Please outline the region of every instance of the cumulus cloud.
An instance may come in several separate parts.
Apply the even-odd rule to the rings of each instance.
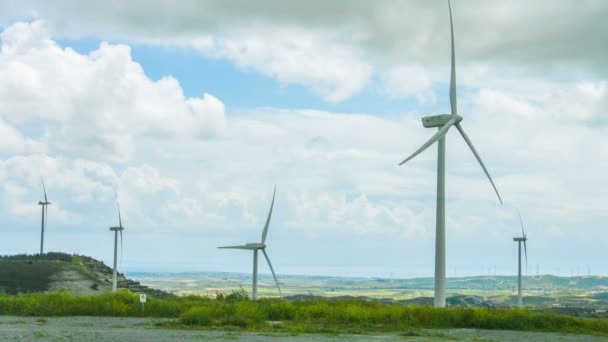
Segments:
[[[344,62],[356,67],[366,64],[389,67],[405,63],[418,63],[425,66],[444,64],[449,51],[447,3],[441,2],[388,0],[378,3],[363,1],[310,1],[286,4],[278,0],[225,2],[216,0],[197,1],[191,0],[169,6],[163,1],[130,1],[126,3],[86,4],[74,0],[50,4],[43,1],[26,2],[5,2],[0,19],[6,24],[16,17],[38,17],[48,19],[54,31],[61,36],[76,37],[93,36],[134,41],[187,43],[194,48],[203,37],[212,37],[214,52],[286,82],[293,82],[323,89],[331,76],[322,74],[323,67],[332,67]],[[578,1],[570,0],[556,4],[550,1],[511,1],[505,4],[476,0],[465,0],[453,5],[456,31],[457,51],[460,62],[476,64],[499,64],[523,67],[535,73],[551,70],[563,75],[575,70],[592,76],[604,71],[608,53],[601,44],[608,33],[604,20],[608,10],[608,5],[602,1],[589,1],[582,4]],[[282,60],[276,59],[278,55],[291,58],[304,71],[296,72]],[[217,37],[235,32],[248,32],[225,40]],[[345,77],[337,72],[331,82],[335,84]],[[336,95],[329,100],[340,99]],[[285,38],[288,33],[293,39]]]
[[[319,96],[330,102],[337,102],[342,101],[361,91],[372,75],[372,67],[358,58],[355,52],[347,46],[339,44],[325,36],[301,30],[269,30],[264,32],[248,33],[236,33],[227,37],[221,35],[216,38],[205,39],[198,43],[192,41],[184,42],[186,46],[196,46],[203,54],[217,58],[225,58],[244,68],[251,68],[261,73],[274,78],[285,84],[300,84],[309,88]]]
[[[418,65],[402,65],[391,68],[382,75],[383,83],[382,91],[387,95],[391,97],[416,97],[418,101],[422,103],[435,101],[435,97],[432,88],[432,82],[431,78],[423,68]]]
[[[78,210],[88,206],[92,206],[99,201],[104,201],[113,196],[113,186],[115,175],[112,169],[107,165],[91,161],[79,160],[66,161],[49,157],[44,155],[25,155],[23,156],[16,156],[0,161],[0,177],[4,185],[2,190],[3,206],[6,215],[17,217],[25,222],[30,222],[39,218],[39,208],[36,204],[39,200],[43,199],[42,180],[44,180],[52,207],[51,212],[52,220],[61,224],[83,224],[82,212]]]
[[[45,149],[44,145],[23,135],[21,131],[6,122],[0,116],[0,151],[10,153],[30,153],[43,152]]]
[[[103,43],[88,55],[80,54],[69,48],[61,48],[52,40],[44,22],[36,21],[29,23],[17,23],[2,31],[2,48],[0,56],[0,71],[4,76],[0,82],[0,112],[6,123],[21,124],[32,122],[45,123],[46,131],[40,141],[55,151],[76,157],[86,157],[95,156],[100,159],[122,162],[129,160],[134,152],[133,137],[146,136],[158,138],[184,136],[197,139],[220,135],[225,128],[224,105],[220,100],[206,93],[200,98],[185,98],[178,81],[171,77],[165,77],[155,82],[146,76],[140,65],[132,60],[129,46]],[[25,141],[26,148],[33,148],[32,143]],[[13,132],[13,140],[18,139]]]
[[[113,193],[116,188],[131,241],[158,239],[165,245],[185,238],[209,245],[234,241],[236,235],[248,241],[257,240],[267,214],[273,184],[278,187],[271,239],[281,239],[281,245],[293,246],[293,236],[315,240],[329,236],[342,236],[341,240],[389,238],[402,244],[429,241],[434,237],[435,149],[431,149],[403,167],[395,165],[404,156],[419,146],[432,132],[422,129],[417,115],[409,114],[390,119],[363,114],[339,114],[319,111],[262,109],[234,114],[222,140],[184,142],[168,139],[161,145],[172,157],[171,162],[149,156],[145,164],[129,166],[121,170],[101,161],[61,159],[41,156],[16,156],[3,161],[0,166],[2,209],[6,217],[19,217],[34,225],[39,219],[39,209],[35,204],[40,195],[40,175],[44,174],[54,205],[51,212],[55,231],[92,226],[86,229],[102,229],[116,220]],[[588,235],[600,236],[602,231],[591,222],[606,216],[601,203],[607,202],[602,171],[608,166],[589,146],[604,141],[605,129],[580,123],[575,130],[565,123],[542,124],[542,118],[532,117],[522,126],[520,115],[507,116],[513,107],[509,102],[510,96],[495,91],[492,98],[504,98],[503,102],[480,101],[462,105],[469,114],[463,123],[494,178],[507,206],[500,207],[485,176],[461,139],[453,131],[448,137],[448,221],[450,241],[470,244],[493,243],[507,239],[519,229],[514,208],[521,209],[532,236],[543,235],[547,240],[573,238],[583,226]],[[565,165],[582,165],[590,160],[597,160],[592,168],[569,168]],[[551,114],[536,108],[544,117]],[[488,127],[503,127],[499,131]]]

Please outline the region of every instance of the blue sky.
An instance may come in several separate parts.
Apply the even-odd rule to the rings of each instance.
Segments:
[[[269,252],[277,273],[412,277],[433,275],[435,214],[435,147],[403,166],[396,165],[433,134],[419,123],[423,114],[448,112],[449,39],[446,8],[439,2],[335,3],[321,11],[295,1],[288,9],[273,1],[259,1],[256,9],[236,8],[212,0],[171,6],[163,2],[134,2],[114,8],[65,2],[53,8],[42,2],[1,5],[0,100],[0,254],[38,251],[40,180],[43,175],[52,202],[46,238],[48,249],[90,255],[111,263],[112,236],[107,228],[116,223],[115,192],[120,200],[126,229],[122,269],[132,271],[250,271],[250,254],[215,249],[219,246],[259,240],[275,183],[277,200],[269,235]],[[448,134],[447,215],[448,275],[471,275],[495,267],[499,274],[513,274],[516,269],[516,245],[511,238],[520,233],[517,209],[521,210],[530,238],[530,270],[567,275],[574,271],[608,274],[603,255],[608,238],[605,234],[608,160],[602,151],[608,148],[608,82],[603,64],[607,52],[597,47],[603,33],[593,29],[597,14],[608,10],[600,0],[581,6],[566,1],[554,12],[571,20],[554,20],[531,35],[527,29],[543,18],[543,6],[518,2],[502,5],[464,1],[454,4],[459,113],[464,117],[463,125],[493,177],[506,205],[500,205],[478,164],[457,133]],[[577,47],[564,47],[577,36]]]

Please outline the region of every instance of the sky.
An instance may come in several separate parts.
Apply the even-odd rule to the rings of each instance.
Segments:
[[[436,150],[435,145],[404,165],[397,165],[435,133],[423,127],[420,120],[425,115],[449,113],[449,15],[446,1],[212,1],[25,1],[0,0],[0,254],[37,253],[40,241],[40,205],[43,177],[51,203],[44,242],[47,250],[89,255],[112,264],[113,235],[108,228],[117,224],[116,199],[120,202],[124,228],[124,250],[119,268],[125,271],[174,272],[216,271],[251,272],[252,253],[215,247],[260,241],[275,184],[277,193],[266,249],[277,273],[375,277],[420,277],[433,275],[435,226]],[[505,204],[500,204],[481,168],[456,130],[447,133],[446,216],[448,276],[516,273],[517,245],[511,238],[520,235],[519,210],[528,234],[528,274],[608,274],[606,260],[608,205],[608,48],[607,1],[490,1],[454,0],[453,5],[458,112],[464,119],[462,124],[492,176]],[[270,272],[261,259],[260,273]]]

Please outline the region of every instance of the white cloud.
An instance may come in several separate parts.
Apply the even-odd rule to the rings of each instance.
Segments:
[[[382,91],[389,97],[404,97],[415,96],[419,102],[435,102],[435,96],[432,90],[432,80],[423,67],[419,65],[400,65],[395,67],[391,68],[384,72],[382,77],[383,81]]]
[[[173,77],[165,77],[157,81],[150,80],[145,74],[140,65],[132,60],[129,46],[102,43],[99,48],[87,55],[82,55],[69,48],[61,48],[51,39],[43,21],[37,21],[30,23],[17,23],[2,31],[2,48],[0,56],[0,71],[4,76],[0,81],[0,112],[7,123],[44,122],[47,130],[41,140],[53,151],[76,157],[95,157],[104,160],[124,162],[132,158],[134,151],[133,139],[137,136],[164,137],[187,136],[197,138],[203,138],[220,135],[225,128],[224,104],[212,95],[206,94],[199,98],[186,98],[178,82]]]
[[[210,248],[223,243],[256,241],[267,214],[273,184],[278,186],[271,238],[275,245],[290,246],[297,243],[292,237],[297,236],[315,241],[331,236],[331,243],[387,238],[411,251],[425,244],[434,237],[435,165],[434,147],[403,167],[396,166],[402,157],[417,148],[433,131],[421,129],[417,115],[409,114],[397,119],[388,119],[359,114],[265,109],[233,114],[223,139],[185,141],[173,139],[163,141],[164,152],[172,156],[171,163],[147,153],[144,164],[130,166],[120,171],[103,162],[52,158],[39,156],[16,156],[3,161],[0,168],[4,216],[21,218],[33,226],[39,221],[39,209],[35,204],[40,195],[39,176],[43,171],[54,207],[50,208],[55,232],[88,226],[101,232],[116,220],[113,191],[118,188],[130,248],[138,248],[133,241],[159,240],[158,245],[179,247],[180,238],[199,242]],[[592,223],[606,215],[602,203],[607,201],[602,170],[608,167],[604,159],[596,160],[593,168],[577,167],[595,158],[597,151],[586,149],[581,154],[556,157],[556,151],[574,151],[593,142],[605,143],[605,128],[579,124],[574,130],[569,123],[540,124],[543,117],[552,115],[537,107],[540,117],[505,116],[513,107],[508,94],[492,93],[493,98],[504,98],[501,107],[490,101],[477,101],[463,106],[470,114],[463,124],[492,174],[506,202],[505,208],[500,207],[485,176],[455,131],[448,136],[448,230],[451,243],[484,244],[507,240],[519,230],[514,207],[521,209],[531,236],[541,236],[559,246],[559,239],[574,239],[583,228],[588,236],[600,236],[603,231]],[[155,143],[145,141],[138,143],[138,148],[152,151]],[[553,134],[542,139],[533,138],[548,130]],[[489,93],[481,90],[478,97]],[[487,127],[502,127],[498,131]]]
[[[604,125],[608,123],[608,81],[604,80],[595,82],[590,81],[580,82],[566,86],[557,86],[552,97],[547,99],[545,104],[549,112],[554,113],[553,115],[558,118],[570,119],[588,124],[602,124]]]
[[[284,30],[269,30],[253,34],[243,32],[200,39],[194,42],[190,41],[182,43],[187,46],[194,46],[205,55],[217,58],[225,58],[246,69],[251,69],[273,78],[285,84],[300,84],[310,89],[317,95],[330,102],[340,102],[360,92],[370,79],[374,69],[358,56],[356,51],[321,34],[299,30],[282,29]]]
[[[52,5],[42,1],[19,2],[11,1],[0,4],[0,25],[9,26],[15,18],[41,18],[47,20],[54,33],[59,37],[78,38],[87,37],[197,48],[209,55],[227,59],[285,83],[303,85],[328,101],[339,102],[359,92],[369,81],[376,70],[388,70],[413,63],[423,65],[425,69],[434,69],[445,63],[449,54],[449,39],[447,5],[443,2],[389,0],[381,3],[342,1],[309,1],[286,6],[277,0],[227,2],[215,0],[186,0],[175,6],[168,6],[162,1],[135,1],[109,6],[67,1]],[[603,1],[591,1],[581,5],[573,0],[552,7],[551,20],[547,20],[547,9],[554,4],[549,1],[512,1],[506,4],[474,0],[467,0],[453,6],[458,65],[501,65],[550,78],[575,79],[582,75],[595,78],[605,72],[606,51],[601,43],[607,32],[603,23],[608,7]],[[389,94],[393,96],[404,91],[408,94],[416,90],[400,84],[389,87]],[[17,46],[42,43],[25,36],[13,36]],[[531,33],[529,29],[539,22],[545,24]],[[409,78],[420,78],[420,73],[413,69]]]
[[[24,136],[18,129],[7,123],[0,116],[0,152],[15,153],[30,153],[43,152],[46,148],[40,143]]]
[[[7,215],[14,216],[30,221],[39,218],[39,208],[36,203],[43,198],[43,194],[41,181],[44,179],[49,200],[52,204],[50,211],[53,221],[65,224],[83,224],[83,214],[77,210],[73,210],[73,206],[80,207],[94,204],[98,201],[108,200],[112,193],[112,185],[114,173],[108,166],[94,162],[81,160],[65,161],[48,157],[43,155],[28,155],[26,156],[15,156],[0,162],[0,173],[4,185],[3,192],[3,205]]]

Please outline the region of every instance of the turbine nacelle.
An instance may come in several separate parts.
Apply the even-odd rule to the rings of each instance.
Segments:
[[[438,114],[440,115],[435,115],[427,116],[422,118],[422,122],[424,127],[427,128],[442,127],[452,119],[455,119],[456,123],[458,123],[464,119],[460,116],[458,115],[442,114]]]
[[[39,201],[40,202],[37,204],[41,205],[49,205],[53,203],[47,201],[43,202],[44,201]]]
[[[120,231],[124,230],[124,227],[110,227],[109,229],[112,231]]]
[[[232,246],[226,246],[218,247],[216,248],[223,249],[234,249],[253,250],[251,251],[258,250],[263,250],[267,247],[265,243],[246,243],[248,244]]]
[[[266,248],[266,244],[264,243],[248,243],[244,245],[252,249],[264,249]]]
[[[515,237],[514,236],[513,241],[519,242],[518,241],[520,242],[523,241],[527,241],[527,237]]]

